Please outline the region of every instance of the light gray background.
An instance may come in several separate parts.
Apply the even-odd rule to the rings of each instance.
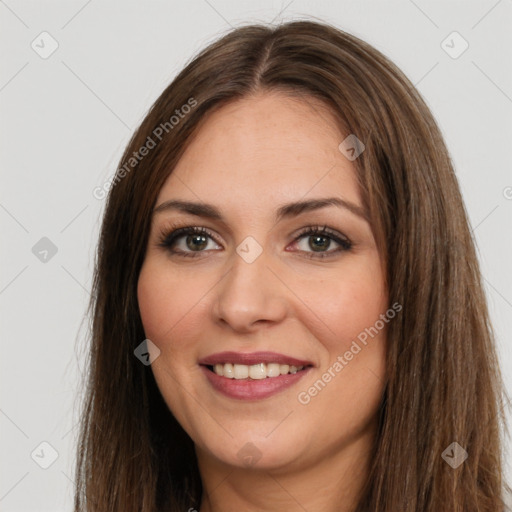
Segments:
[[[183,1],[5,1],[0,1],[2,65],[0,75],[2,189],[0,195],[0,218],[2,237],[0,285],[1,327],[1,383],[0,414],[1,444],[0,509],[4,511],[72,511],[76,403],[84,364],[85,329],[79,330],[90,291],[94,253],[104,201],[95,199],[91,192],[114,172],[124,147],[149,106],[193,54],[232,26],[254,21],[284,20],[311,15],[329,21],[371,43],[394,61],[417,86],[434,113],[451,151],[480,253],[482,268],[507,388],[511,388],[512,351],[509,326],[512,315],[511,227],[512,207],[512,182],[510,150],[512,138],[512,88],[511,53],[512,0],[452,1],[268,1],[201,0]],[[452,58],[440,44],[456,30],[470,46],[459,58]],[[31,249],[43,237],[49,238],[59,251],[45,263],[39,260]],[[58,42],[58,50],[45,60],[30,47],[33,41],[48,52],[50,41],[39,36],[45,30]],[[453,54],[462,48],[463,41],[450,37],[445,44]],[[48,442],[59,454],[48,470],[39,467],[52,461],[51,449],[39,443]]]

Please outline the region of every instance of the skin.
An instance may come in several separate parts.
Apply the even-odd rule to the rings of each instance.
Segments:
[[[273,510],[350,511],[367,475],[376,428],[377,412],[385,384],[386,327],[380,330],[307,404],[299,403],[298,394],[309,389],[348,350],[358,334],[374,324],[389,307],[383,268],[369,221],[344,208],[333,205],[274,222],[275,209],[288,202],[335,196],[363,208],[353,164],[337,149],[344,136],[330,111],[315,98],[293,98],[280,93],[264,92],[229,104],[209,115],[157,196],[156,207],[171,199],[212,203],[222,212],[223,222],[170,209],[154,213],[146,257],[138,279],[138,301],[146,335],[161,351],[151,368],[167,405],[195,443],[204,492],[200,512]],[[311,361],[314,366],[296,385],[268,398],[251,402],[225,397],[211,387],[197,361],[205,356],[227,350],[250,352],[268,350]],[[159,245],[159,235],[172,224],[206,227],[214,236],[195,258],[177,254]],[[296,239],[303,227],[325,225],[354,243],[351,249],[334,253],[339,244],[322,238],[328,257],[310,259],[318,254],[310,244],[313,234]],[[248,235],[254,238],[264,251],[251,263],[247,263],[235,250]],[[257,456],[250,464],[240,456],[247,442],[253,443]],[[193,252],[184,234],[173,249]]]

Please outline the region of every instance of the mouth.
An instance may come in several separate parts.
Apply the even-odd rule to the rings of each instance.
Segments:
[[[294,374],[314,365],[310,362],[282,354],[271,352],[241,353],[233,352],[223,352],[221,353],[213,354],[199,361],[199,364],[205,367],[219,376],[227,378],[240,380],[245,379],[260,380],[268,378],[275,378],[283,375]]]
[[[264,363],[260,363],[253,365],[247,365],[228,363],[218,364],[212,366],[208,365],[206,367],[211,371],[222,377],[239,380],[246,379],[258,380],[278,377],[281,375],[295,374],[305,368],[303,365],[298,366],[273,363],[266,364]]]
[[[232,398],[247,399],[259,399],[268,397],[290,386],[296,382],[314,366],[311,362],[280,354],[271,352],[243,353],[231,352],[224,352],[209,356],[199,361],[208,380],[216,390]]]

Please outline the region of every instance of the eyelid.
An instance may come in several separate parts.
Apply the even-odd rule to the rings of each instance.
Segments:
[[[208,228],[202,226],[187,224],[172,224],[163,226],[159,230],[157,245],[166,249],[173,254],[189,256],[194,255],[198,256],[202,253],[208,251],[181,251],[183,250],[172,251],[170,248],[175,242],[178,239],[191,234],[202,234],[208,237],[220,246],[224,245],[217,238],[216,234]],[[352,241],[344,234],[326,225],[322,226],[317,224],[303,227],[296,233],[293,236],[292,244],[297,244],[299,240],[307,236],[315,236],[313,235],[325,236],[340,246],[336,249],[327,251],[306,251],[302,250],[296,251],[312,258],[325,258],[352,249],[354,245]]]
[[[294,234],[294,240],[296,240],[307,234],[314,234],[327,235],[334,238],[338,238],[351,244],[352,244],[351,240],[347,236],[341,232],[329,227],[326,223],[322,226],[317,224],[312,224],[314,225],[309,225],[302,228],[299,231],[295,236]]]
[[[325,258],[335,256],[340,253],[353,249],[354,243],[345,234],[333,229],[326,225],[322,226],[316,225],[310,225],[301,229],[299,233],[295,235],[293,243],[297,244],[301,238],[317,235],[318,236],[323,236],[328,238],[340,246],[336,249],[323,252],[321,251],[317,252],[313,251],[299,251],[300,253],[304,253],[306,257],[315,258]]]
[[[173,243],[177,239],[190,234],[203,234],[209,236],[218,246],[223,244],[217,239],[217,235],[212,231],[204,226],[186,225],[176,225],[174,226],[166,226],[160,228],[157,234],[157,245],[163,247],[169,246],[168,242],[172,236]]]

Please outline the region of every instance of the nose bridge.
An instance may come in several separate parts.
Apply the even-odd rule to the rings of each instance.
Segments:
[[[236,330],[248,330],[257,322],[276,322],[282,319],[286,313],[286,302],[285,291],[273,273],[267,266],[270,262],[268,253],[251,237],[247,237],[236,249],[232,255],[231,268],[216,290],[214,313],[218,321],[224,321]]]

